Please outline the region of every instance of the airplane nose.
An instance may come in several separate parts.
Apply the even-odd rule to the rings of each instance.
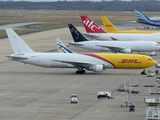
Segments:
[[[152,61],[153,65],[153,66],[157,64],[158,63],[154,60]]]

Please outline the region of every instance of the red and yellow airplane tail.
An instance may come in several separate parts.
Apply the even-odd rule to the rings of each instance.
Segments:
[[[83,24],[87,33],[106,33],[104,30],[93,21],[88,17],[86,16],[80,16]]]
[[[110,32],[108,33],[113,32],[118,32],[119,31],[108,19],[104,16],[100,16],[103,24],[106,31],[106,32]]]

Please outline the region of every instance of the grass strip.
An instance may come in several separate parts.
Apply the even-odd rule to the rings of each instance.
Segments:
[[[16,30],[14,31],[18,34],[24,34],[32,32],[35,32],[32,30]],[[0,31],[0,38],[7,37],[6,31],[5,30],[1,30],[3,31]]]

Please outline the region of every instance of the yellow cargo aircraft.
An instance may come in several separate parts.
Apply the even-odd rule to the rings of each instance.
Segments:
[[[127,33],[140,34],[147,34],[156,33],[160,33],[160,31],[140,31],[136,30],[126,31],[119,31],[108,19],[104,16],[100,16],[103,23],[104,27],[106,31],[106,32],[111,33]]]

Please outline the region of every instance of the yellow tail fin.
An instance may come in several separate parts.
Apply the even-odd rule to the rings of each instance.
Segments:
[[[107,33],[108,32],[118,31],[118,30],[108,19],[104,16],[100,16],[103,23],[104,27]]]

